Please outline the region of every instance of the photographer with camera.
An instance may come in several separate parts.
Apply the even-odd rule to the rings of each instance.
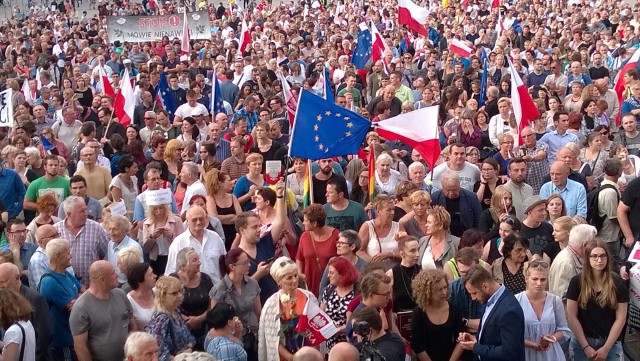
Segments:
[[[387,332],[382,329],[382,319],[378,310],[372,307],[364,307],[355,312],[352,316],[353,325],[352,327],[354,336],[357,341],[355,345],[359,352],[361,361],[388,361],[405,360],[405,342],[398,334],[391,332]]]

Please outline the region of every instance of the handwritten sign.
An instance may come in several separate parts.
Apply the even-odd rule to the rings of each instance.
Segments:
[[[634,266],[629,269],[630,287],[629,286],[630,292],[630,302],[637,307],[640,308],[640,263],[636,263]]]
[[[119,201],[121,202],[113,203],[109,208],[110,210],[112,215],[125,215],[127,212],[124,200]]]
[[[629,255],[628,260],[630,262],[636,263],[640,262],[640,242],[635,242],[631,251]]]
[[[12,94],[12,89],[8,89],[0,93],[0,127],[13,127],[13,117]]]
[[[161,189],[157,190],[149,190],[145,191],[146,202],[148,206],[165,205],[172,203],[172,199],[170,190],[166,189]]]

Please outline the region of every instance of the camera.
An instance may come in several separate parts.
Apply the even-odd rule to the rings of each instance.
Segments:
[[[362,321],[358,320],[357,321],[353,323],[352,327],[353,333],[360,336],[364,339],[368,339],[369,333],[370,335],[371,328],[370,324],[366,321]]]
[[[385,357],[377,350],[372,342],[369,337],[371,330],[371,326],[367,321],[363,321],[357,320],[352,325],[353,334],[357,335],[362,337],[362,341],[355,344],[355,347],[358,349],[360,357],[360,361],[386,361]]]

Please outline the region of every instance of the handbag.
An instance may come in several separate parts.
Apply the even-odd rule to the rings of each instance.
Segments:
[[[240,339],[243,345],[243,347],[249,354],[253,353],[257,354],[258,350],[258,339],[256,334],[247,326],[244,329],[244,333]],[[235,310],[236,310],[236,314],[239,314],[240,310],[239,304],[232,294],[233,290],[229,287],[227,289],[227,296],[231,301]]]

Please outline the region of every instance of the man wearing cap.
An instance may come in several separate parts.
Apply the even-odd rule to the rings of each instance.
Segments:
[[[191,113],[191,117],[195,119],[197,128],[199,129],[201,135],[202,134],[203,135],[207,133],[207,124],[205,120],[205,111],[202,110],[204,109],[198,108],[194,108]]]
[[[568,178],[570,171],[570,167],[565,163],[561,161],[556,161],[551,165],[550,172],[551,181],[544,184],[541,188],[540,193],[540,197],[546,199],[552,194],[559,194],[564,201],[568,216],[572,217],[576,215],[586,218],[587,214],[587,204],[585,187],[581,184]]]
[[[526,217],[522,223],[521,235],[529,240],[529,249],[532,254],[537,254],[542,255],[543,250],[550,244],[554,242],[553,232],[553,228],[550,223],[545,222],[546,218],[546,201],[538,196],[533,196],[526,199],[523,204],[524,212]]]

